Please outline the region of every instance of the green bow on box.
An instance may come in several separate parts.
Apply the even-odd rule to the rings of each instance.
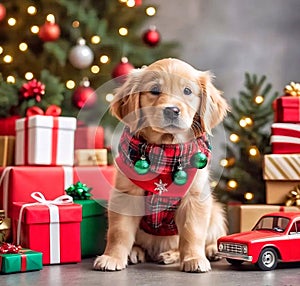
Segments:
[[[67,194],[73,198],[75,200],[87,200],[91,198],[92,194],[90,193],[92,189],[92,188],[87,187],[87,185],[80,182],[75,183],[77,184],[72,184],[70,187],[65,190]]]

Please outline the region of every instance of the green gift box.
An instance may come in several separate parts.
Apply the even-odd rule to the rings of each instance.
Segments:
[[[95,200],[91,199],[89,200],[74,200],[74,203],[82,205],[82,210],[81,235],[81,253],[82,257],[89,257],[101,254],[103,253],[106,243],[107,217],[106,213],[107,201],[105,200]]]
[[[43,268],[42,261],[42,254],[43,253],[30,250],[21,250],[21,252],[17,254],[0,254],[0,273],[5,274],[19,272],[25,272],[29,271],[40,270]]]

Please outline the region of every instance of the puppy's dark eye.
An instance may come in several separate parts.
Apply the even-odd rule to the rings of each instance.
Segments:
[[[191,89],[187,87],[185,87],[183,92],[184,92],[185,95],[191,95],[192,93]]]
[[[161,91],[161,89],[159,85],[155,85],[151,87],[150,92],[151,94],[156,95],[160,95]]]

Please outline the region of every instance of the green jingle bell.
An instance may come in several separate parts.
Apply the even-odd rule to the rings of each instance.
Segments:
[[[180,169],[174,173],[173,178],[173,182],[177,185],[183,185],[187,182],[188,176],[186,172],[184,170]]]
[[[198,152],[194,154],[191,158],[190,162],[192,166],[198,169],[200,169],[204,168],[207,164],[208,160],[207,161],[207,157],[204,153],[200,152]]]
[[[141,160],[136,161],[136,163],[134,165],[134,169],[137,174],[142,175],[148,173],[149,169],[150,169],[150,165],[146,159],[145,156],[143,156],[139,159]]]

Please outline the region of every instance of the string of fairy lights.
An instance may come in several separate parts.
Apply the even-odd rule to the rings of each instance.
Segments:
[[[111,60],[108,54],[102,54],[98,56],[99,58],[99,64],[95,64],[90,67],[91,73],[96,74],[100,72],[102,64],[108,64]],[[1,46],[0,47],[0,59],[3,63],[8,64],[13,63],[14,59],[12,55]],[[119,2],[125,5],[129,8],[132,8],[141,4],[141,0],[119,0]],[[16,43],[17,48],[20,52],[25,53],[28,51],[28,43],[24,42]],[[93,45],[101,44],[101,35],[94,35],[89,39],[89,43]],[[38,14],[38,10],[33,4],[27,7],[26,11],[29,15],[34,16]],[[150,17],[154,16],[156,13],[156,8],[152,6],[147,6],[149,7],[145,7],[145,14]],[[129,29],[126,27],[119,27],[118,32],[120,36],[125,37],[130,33]],[[76,83],[71,79],[70,79],[65,82],[66,88],[71,90],[76,87]],[[7,24],[11,27],[15,26],[19,20],[13,17],[9,17],[7,20]],[[32,34],[38,34],[41,28],[37,25],[34,25],[28,28]],[[24,74],[24,78],[27,80],[32,80],[35,76],[32,71],[29,71]],[[5,78],[6,82],[14,84],[16,81],[15,75],[9,75]],[[55,23],[55,18],[53,14],[47,14],[46,21],[51,23]],[[80,27],[80,21],[75,19],[72,23],[72,28],[76,29]],[[107,98],[108,102],[111,98]]]
[[[239,120],[239,126],[242,128],[248,128],[252,126],[253,126],[254,122],[252,118],[248,116],[242,116]],[[235,163],[235,158],[231,157],[229,158],[225,158],[221,159],[219,163],[221,167],[227,168],[232,167]],[[248,156],[251,158],[256,158],[260,156],[261,155],[259,149],[254,145],[250,145],[248,148]],[[233,178],[227,181],[227,190],[229,191],[233,191],[237,189],[239,185],[237,180]],[[239,142],[240,141],[240,137],[239,135],[235,133],[231,133],[229,136],[229,140],[233,143],[235,144]],[[264,97],[260,95],[258,95],[254,98],[254,102],[258,105],[262,104],[264,101]],[[251,192],[247,192],[243,195],[246,200],[250,201],[254,198],[254,194]],[[212,185],[214,187],[216,186],[217,182],[213,182]]]

